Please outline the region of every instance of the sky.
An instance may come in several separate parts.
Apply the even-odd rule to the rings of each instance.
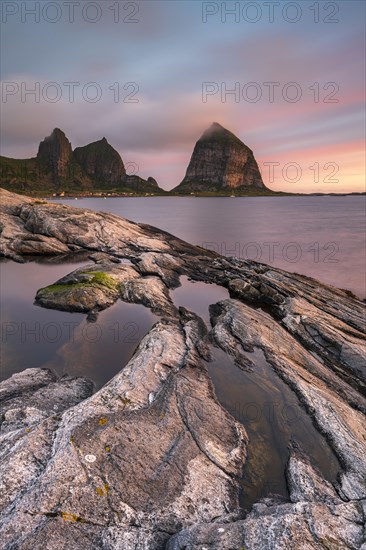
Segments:
[[[365,77],[365,4],[364,0],[320,1],[298,1],[210,2],[170,0],[162,1],[149,0],[136,2],[107,0],[91,2],[85,0],[25,2],[3,0],[1,4],[1,154],[12,158],[28,158],[36,155],[39,142],[57,126],[63,130],[75,148],[105,137],[121,155],[128,171],[144,177],[153,176],[164,189],[172,189],[183,179],[196,141],[214,120],[233,132],[254,151],[265,184],[275,190],[303,192],[338,192],[365,191],[365,114],[364,99]]]

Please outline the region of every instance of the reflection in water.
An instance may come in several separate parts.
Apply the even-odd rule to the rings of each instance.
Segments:
[[[89,198],[78,201],[61,200],[69,205],[111,212],[134,221],[146,223],[161,228],[191,243],[215,250],[223,255],[254,259],[293,272],[302,273],[337,287],[349,289],[363,299],[366,295],[366,280],[365,276],[366,252],[364,245],[366,196],[333,197],[304,196],[300,197],[259,197],[215,198],[169,197],[109,198],[105,200],[97,198]]]
[[[243,371],[235,365],[233,359],[220,349],[212,346],[213,361],[207,365],[219,401],[237,420],[243,424],[249,436],[248,457],[241,486],[241,507],[249,511],[253,503],[271,493],[289,497],[285,476],[285,468],[289,455],[290,445],[298,446],[305,451],[313,463],[329,481],[334,481],[340,469],[338,461],[325,439],[314,426],[311,419],[300,404],[294,392],[278,376],[267,362],[262,350],[257,347],[253,353],[242,352],[256,365],[252,372]],[[172,297],[176,306],[183,306],[200,315],[210,327],[208,309],[209,305],[228,298],[228,291],[218,285],[192,282],[186,277],[180,277],[182,286],[172,292]]]
[[[141,305],[129,304],[119,301],[108,309],[100,313],[96,323],[88,323],[84,317],[81,322],[76,325],[69,339],[57,351],[47,363],[41,366],[55,370],[59,375],[67,373],[76,376],[84,376],[93,380],[99,388],[111,379],[128,363],[140,341],[151,328],[157,319],[148,309]]]
[[[176,307],[182,306],[197,314],[205,321],[208,326],[210,325],[209,306],[210,305],[219,301],[229,298],[229,293],[227,289],[218,285],[201,282],[192,281],[186,276],[181,276],[180,279],[181,286],[170,292],[172,299]]]
[[[340,469],[338,461],[325,439],[314,426],[310,417],[300,404],[295,394],[277,375],[266,361],[263,351],[258,348],[247,356],[255,363],[255,369],[251,372],[245,372],[235,365],[233,359],[220,349],[213,348],[214,361],[208,365],[209,372],[214,384],[217,397],[222,405],[239,421],[243,424],[249,436],[248,457],[242,482],[241,503],[242,507],[249,511],[252,504],[271,493],[289,497],[284,473],[289,454],[289,445],[297,445],[305,452],[327,480],[334,481]]]
[[[30,367],[48,367],[61,374],[82,375],[92,379],[100,387],[122,369],[131,357],[139,341],[150,329],[157,318],[144,306],[119,302],[99,315],[96,323],[87,323],[85,315],[44,309],[34,305],[34,298],[38,289],[53,282],[70,271],[70,266],[51,262],[19,264],[12,262],[2,262],[1,269],[2,334],[1,379],[5,379],[15,373]],[[304,449],[327,479],[334,480],[340,466],[324,439],[317,431],[290,388],[279,378],[267,363],[262,351],[258,350],[249,355],[257,367],[251,372],[245,372],[236,367],[231,357],[219,349],[213,348],[214,361],[207,365],[219,400],[230,413],[246,427],[250,440],[248,451],[249,455],[242,484],[242,505],[245,510],[261,497],[273,492],[288,497],[284,474],[285,464],[289,455],[289,443],[294,442]],[[177,306],[183,306],[198,314],[209,324],[208,306],[229,297],[227,290],[217,285],[189,281],[187,277],[181,277],[182,286],[172,292],[172,299]],[[80,262],[72,265],[73,270],[86,263]]]
[[[74,376],[82,375],[92,379],[100,387],[124,367],[132,355],[139,341],[150,329],[157,318],[144,306],[119,302],[99,314],[97,323],[91,324],[86,322],[86,316],[80,313],[71,313],[45,309],[34,305],[34,300],[37,290],[52,283],[69,272],[91,261],[81,261],[79,256],[62,264],[52,261],[33,262],[24,264],[19,264],[9,261],[1,262],[1,350],[1,366],[0,379],[4,380],[16,372],[33,367],[47,367],[61,374],[67,373]]]

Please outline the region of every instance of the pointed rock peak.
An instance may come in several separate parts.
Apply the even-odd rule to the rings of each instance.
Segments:
[[[67,148],[71,147],[71,145],[68,139],[63,131],[58,128],[55,128],[49,136],[45,137],[42,143],[48,144],[47,143],[51,144],[54,143],[54,144],[58,143],[62,145],[63,143]]]
[[[71,151],[71,144],[63,131],[56,127],[49,136],[45,137],[43,141],[40,144],[39,149],[39,153],[42,153],[42,150],[46,150],[43,148],[57,148],[57,150],[60,148],[66,150],[70,155]]]
[[[218,191],[223,190],[227,191],[232,188],[241,188],[250,187],[265,188],[260,172],[252,151],[238,137],[215,121],[203,134],[196,144],[184,179],[176,189],[180,191]]]
[[[109,148],[114,150],[115,149],[111,146],[105,136],[103,138],[93,142],[92,142],[84,147],[100,147]]]
[[[113,149],[113,147],[111,146],[105,136],[103,138],[91,143],[84,147],[89,147],[89,146],[102,148],[105,149],[109,148]]]
[[[56,138],[67,139],[65,133],[61,130],[59,128],[55,128],[52,132],[50,136],[47,137],[50,138]]]
[[[225,128],[220,124],[214,121],[211,126],[204,132],[199,141],[200,142],[205,141],[218,141],[222,142],[235,143],[239,145],[244,145],[242,141],[236,136],[231,132]]]
[[[204,131],[203,136],[206,135],[208,135],[216,133],[222,133],[229,132],[223,126],[216,122],[213,122],[209,128],[208,128]]]
[[[72,152],[71,144],[63,132],[59,128],[55,128],[50,135],[40,142],[37,156],[38,160],[42,162],[53,175],[56,181],[60,177],[67,177],[69,163]]]
[[[219,130],[227,131],[222,125],[216,122],[213,122],[210,128],[209,129],[218,131]]]
[[[74,159],[88,176],[97,181],[101,182],[120,183],[126,174],[123,162],[119,153],[110,145],[105,137],[99,140],[75,149],[73,155]]]

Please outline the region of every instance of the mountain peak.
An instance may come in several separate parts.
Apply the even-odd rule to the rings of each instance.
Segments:
[[[234,134],[215,121],[202,135],[196,144],[184,180],[175,190],[190,191],[215,191],[249,187],[265,188],[260,172],[252,151]]]
[[[203,134],[203,135],[207,134],[218,133],[225,133],[230,132],[220,124],[216,122],[213,122],[210,127],[205,130]]]
[[[204,132],[199,140],[199,142],[213,141],[217,142],[218,141],[222,143],[235,143],[240,146],[246,147],[242,141],[234,134],[228,130],[220,124],[214,121],[211,126],[207,129]]]
[[[56,138],[67,139],[65,134],[62,130],[58,128],[54,128],[52,132],[49,137],[44,139]]]
[[[104,136],[102,139],[84,146],[75,149],[73,155],[75,161],[89,177],[93,178],[100,183],[107,181],[114,184],[118,184],[122,182],[126,175],[125,168],[121,157],[117,151],[108,143]]]
[[[221,124],[217,122],[213,122],[210,127],[210,129],[214,129],[227,131],[226,128],[224,128]]]
[[[36,159],[6,159],[0,156],[0,165],[1,171],[6,171],[5,175],[0,175],[0,184],[8,186],[13,190],[24,190],[24,186],[47,192],[52,188],[56,190],[62,189],[79,191],[94,190],[119,190],[131,193],[154,193],[162,191],[155,180],[151,177],[146,180],[136,175],[127,176],[121,155],[114,149],[105,136],[97,141],[76,149],[72,152],[72,145],[61,128],[55,127],[50,134],[40,142]],[[3,159],[11,162],[4,165]]]
[[[40,162],[44,164],[51,173],[54,180],[56,181],[60,178],[67,176],[69,169],[69,163],[71,158],[72,150],[71,144],[63,131],[56,127],[49,136],[48,136],[40,143],[38,151],[37,158]]]

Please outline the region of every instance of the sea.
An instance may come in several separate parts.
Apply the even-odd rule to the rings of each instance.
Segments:
[[[333,286],[349,290],[363,300],[366,295],[366,263],[365,240],[366,196],[263,197],[207,198],[193,197],[121,197],[62,199],[55,200],[75,207],[114,213],[131,220],[156,226],[193,244],[239,259],[251,259],[289,271],[305,274]],[[33,303],[37,290],[50,284],[80,266],[91,262],[82,254],[64,261],[54,258],[44,258],[21,264],[8,260],[0,261],[1,335],[1,381],[27,368],[35,367],[50,368],[59,375],[86,376],[99,388],[119,372],[131,358],[140,341],[158,319],[145,306],[120,302],[100,313],[96,322],[88,322],[85,315],[44,309]],[[294,440],[307,451],[313,462],[330,482],[335,480],[340,466],[329,445],[317,430],[292,391],[278,378],[259,350],[255,350],[252,358],[257,367],[253,372],[244,372],[222,351],[213,348],[213,360],[207,367],[220,402],[246,429],[250,440],[249,453],[241,488],[241,506],[248,511],[259,498],[273,494],[289,498],[284,473],[290,445]],[[182,286],[171,293],[176,306],[184,306],[198,313],[209,326],[208,305],[228,297],[227,290],[217,286],[191,282],[185,277],[181,277]]]

